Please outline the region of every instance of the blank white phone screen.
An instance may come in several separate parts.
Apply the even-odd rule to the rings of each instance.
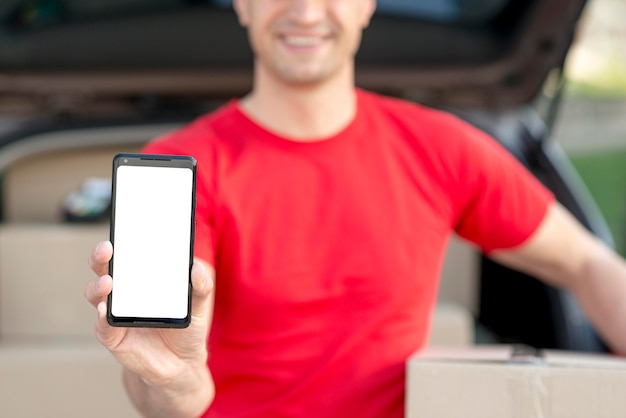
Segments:
[[[120,165],[117,169],[114,238],[113,271],[113,287],[111,313],[117,317],[163,318],[184,319],[187,315],[188,307],[190,246],[193,201],[193,171],[187,168],[168,167],[129,166]]]

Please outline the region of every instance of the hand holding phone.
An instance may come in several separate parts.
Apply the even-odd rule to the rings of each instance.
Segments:
[[[196,162],[192,157],[182,156],[133,154],[118,154],[113,160],[112,191],[112,208],[110,238],[114,249],[109,268],[113,281],[113,288],[108,298],[107,320],[111,326],[139,327],[187,327],[191,318],[191,269],[193,261],[193,250],[195,199]]]
[[[183,416],[199,416],[213,400],[214,387],[210,371],[207,367],[207,339],[211,323],[213,308],[214,269],[202,260],[194,260],[190,282],[187,275],[181,280],[191,292],[191,304],[185,303],[190,321],[185,329],[162,329],[169,326],[184,327],[186,319],[175,318],[173,323],[161,313],[144,310],[146,295],[141,292],[126,294],[137,298],[136,317],[119,317],[111,312],[112,303],[122,293],[123,287],[113,289],[115,280],[124,280],[120,276],[120,258],[128,257],[139,271],[143,270],[130,253],[123,255],[126,251],[119,248],[114,249],[110,242],[98,243],[90,255],[88,264],[97,276],[85,285],[85,297],[97,310],[95,333],[101,344],[109,350],[125,370],[124,379],[129,395],[144,415]],[[167,160],[156,163],[146,158],[166,158],[162,156],[130,155],[118,156],[122,164],[135,163],[131,158],[139,158],[140,166],[168,166]],[[193,210],[190,218],[185,208],[182,216],[175,215],[175,219],[187,218],[191,229],[188,245],[181,245],[189,250],[189,260],[185,255],[185,267],[180,269],[187,272],[192,258],[193,230]],[[161,184],[160,192],[165,193],[173,184],[155,182],[155,178],[144,178],[143,174],[129,182],[136,187],[149,183]],[[121,241],[126,241],[125,234],[120,235],[119,223],[112,219],[112,237],[119,247]],[[131,213],[142,213],[148,209],[136,210],[131,209]],[[162,216],[151,216],[147,213],[146,218],[158,218],[162,221]],[[119,210],[118,215],[127,210],[116,204]],[[162,262],[171,263],[173,260],[156,260],[157,264]],[[145,205],[144,200],[133,202],[137,205]],[[180,186],[188,185],[188,177]],[[116,203],[120,202],[122,196],[116,196]],[[111,320],[120,322],[110,326]],[[154,318],[160,321],[153,325]],[[121,184],[117,178],[114,184]],[[185,193],[185,203],[189,196]],[[189,205],[180,205],[188,209]],[[123,326],[128,321],[129,327]],[[171,303],[170,296],[166,302]],[[126,278],[132,280],[133,275]],[[128,179],[122,181],[126,184]]]
[[[206,368],[207,352],[207,340],[213,309],[213,295],[214,271],[210,265],[199,260],[195,260],[192,270],[192,297],[191,324],[185,329],[175,329],[123,327],[111,327],[107,321],[107,297],[111,291],[113,282],[109,273],[109,262],[114,252],[110,242],[105,241],[100,243],[94,248],[89,257],[89,264],[96,277],[88,282],[85,287],[85,296],[89,303],[97,309],[95,332],[97,338],[103,346],[109,350],[125,370],[124,374],[129,394],[136,405],[142,404],[148,409],[142,409],[144,415],[199,416],[211,401],[214,391],[210,370]],[[153,401],[148,403],[143,402],[149,398]]]

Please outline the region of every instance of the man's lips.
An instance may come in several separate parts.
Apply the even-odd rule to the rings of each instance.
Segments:
[[[327,36],[317,35],[284,35],[280,37],[288,47],[295,48],[305,48],[309,49],[317,47],[322,45],[329,39]]]
[[[298,47],[313,47],[321,44],[325,40],[321,37],[317,36],[297,36],[291,35],[289,36],[285,36],[284,39],[287,44]]]

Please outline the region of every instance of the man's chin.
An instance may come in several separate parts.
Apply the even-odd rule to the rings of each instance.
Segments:
[[[284,83],[294,87],[308,88],[317,86],[323,84],[328,81],[332,78],[332,73],[328,72],[316,71],[318,72],[299,72],[295,73],[293,72],[280,74],[280,78]]]

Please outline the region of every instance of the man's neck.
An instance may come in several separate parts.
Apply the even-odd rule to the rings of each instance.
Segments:
[[[352,75],[341,75],[314,85],[299,85],[287,84],[261,75],[255,76],[255,86],[252,92],[241,101],[242,110],[253,119],[265,127],[278,134],[294,141],[302,142],[319,140],[330,137],[338,133],[351,123],[356,114],[356,94]]]

